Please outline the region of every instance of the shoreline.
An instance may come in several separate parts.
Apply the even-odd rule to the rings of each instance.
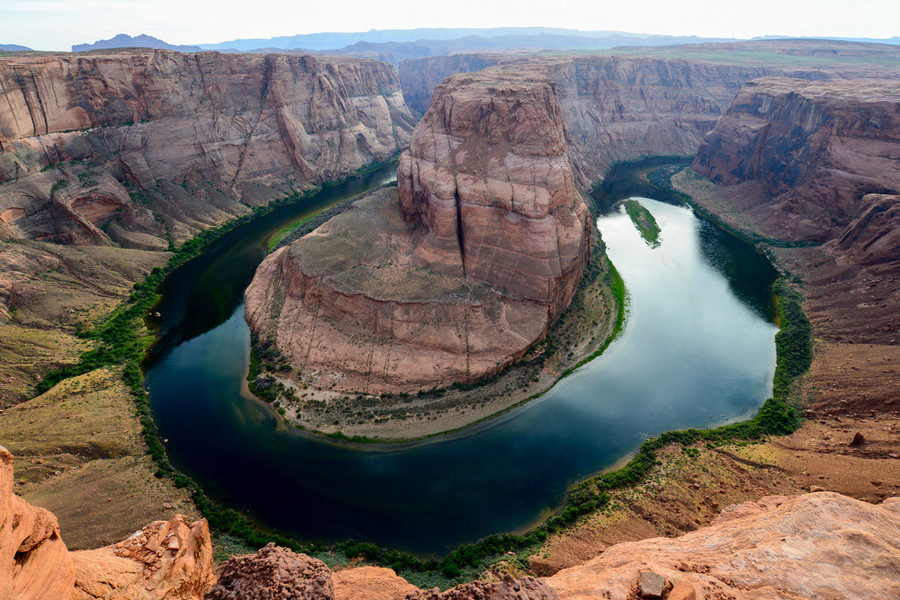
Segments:
[[[606,254],[602,240],[593,241],[591,264],[569,307],[553,326],[545,339],[538,343],[521,359],[481,383],[423,390],[417,394],[385,395],[381,396],[300,388],[295,381],[278,375],[276,365],[260,366],[259,375],[272,377],[289,391],[272,402],[260,397],[276,410],[287,426],[299,429],[312,436],[360,447],[418,442],[438,437],[468,435],[468,430],[484,425],[538,399],[554,387],[558,382],[598,356],[618,337],[624,325],[627,301],[624,284]],[[362,420],[355,414],[361,406],[370,412]],[[297,419],[297,412],[312,414],[319,418]]]

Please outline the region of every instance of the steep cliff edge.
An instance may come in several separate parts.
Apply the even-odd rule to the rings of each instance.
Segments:
[[[718,185],[712,186],[686,172],[673,179],[685,192],[733,225],[774,239],[813,247],[772,249],[783,266],[804,279],[805,308],[819,336],[830,341],[897,345],[900,317],[894,307],[900,290],[900,263],[897,232],[900,228],[897,198],[900,191],[900,86],[894,81],[859,80],[814,83],[786,78],[763,78],[748,83],[699,149],[692,169]],[[879,412],[887,408],[873,403]]]
[[[742,207],[767,235],[791,241],[824,241],[836,237],[863,209],[862,197],[870,193],[900,193],[900,86],[894,81],[807,82],[789,78],[767,77],[747,83],[714,129],[701,144],[693,165],[694,170],[717,184],[755,189],[753,194],[737,194],[750,199]]]
[[[510,364],[541,338],[570,301],[590,258],[590,213],[575,190],[566,149],[564,128],[551,82],[540,73],[496,74],[454,78],[441,87],[398,167],[398,189],[388,187],[355,203],[353,208],[263,262],[246,293],[246,313],[253,331],[303,369],[302,381],[317,388],[374,393],[411,391],[454,383],[472,383]]]
[[[434,91],[431,106],[414,133],[409,152],[402,155],[398,168],[398,184],[401,210],[406,221],[424,225],[426,236],[413,255],[416,264],[494,285],[548,305],[551,323],[568,304],[587,261],[590,232],[587,209],[576,191],[568,154],[566,133],[554,85],[542,68],[510,70],[499,66],[472,76],[462,75],[451,78]]]
[[[213,569],[212,545],[209,528],[205,518],[192,523],[179,514],[168,521],[155,521],[116,544],[94,550],[68,552],[60,534],[56,517],[46,509],[32,506],[13,493],[13,456],[0,445],[0,597],[4,600],[122,600],[129,599],[152,600],[200,600],[216,579]]]
[[[729,63],[724,61],[661,57],[587,55],[570,57],[550,56],[522,56],[485,53],[403,60],[399,68],[404,95],[412,108],[421,112],[436,85],[450,75],[475,71],[499,64],[509,71],[540,68],[546,69],[554,84],[568,134],[568,142],[577,184],[585,190],[617,162],[652,155],[693,155],[706,134],[725,111],[745,82],[767,75],[785,74],[812,79],[823,79],[831,76],[828,72],[798,67]]]
[[[415,120],[404,103],[396,72],[387,64],[367,60],[289,55],[223,55],[216,53],[184,54],[160,50],[120,50],[82,55],[26,55],[0,58],[0,197],[0,215],[6,236],[86,244],[117,242],[129,247],[165,248],[170,238],[177,242],[202,229],[282,194],[345,176],[374,161],[385,160],[406,145]]]

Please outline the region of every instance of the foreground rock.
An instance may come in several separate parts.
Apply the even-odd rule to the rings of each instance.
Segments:
[[[217,584],[205,595],[206,600],[331,600],[335,597],[331,571],[322,561],[270,544],[258,551],[256,555],[245,555],[231,558],[222,566]]]
[[[87,55],[17,55],[0,58],[0,206],[0,237],[28,238],[78,244],[119,244],[135,248],[166,249],[170,238],[181,242],[193,233],[291,191],[343,177],[372,162],[387,159],[405,146],[415,121],[403,101],[396,73],[390,65],[368,60],[286,55],[189,54],[147,49],[106,51]]]
[[[156,521],[117,544],[94,550],[72,552],[72,558],[75,569],[75,600],[109,600],[138,598],[149,600],[199,600],[216,579],[213,570],[213,554],[209,528],[205,519],[191,523],[180,514],[167,521]]]
[[[0,445],[0,600],[96,600],[200,600],[215,580],[210,533],[205,519],[191,523],[179,514],[170,520],[152,523],[115,545],[88,551],[68,552],[60,536],[56,517],[45,509],[32,506],[13,493],[12,455]]]
[[[0,445],[0,599],[35,600],[50,598],[65,600],[71,597],[74,583],[74,572],[71,559],[64,543],[61,539],[56,517],[47,510],[32,506],[21,498],[13,494],[13,456]]]
[[[398,192],[389,187],[353,204],[353,208],[263,262],[246,293],[246,315],[253,331],[265,342],[271,342],[302,371],[303,383],[319,388],[374,393],[405,391],[477,381],[513,362],[542,337],[571,300],[590,256],[589,212],[576,191],[566,149],[564,129],[551,82],[539,72],[515,75],[490,71],[478,79],[459,77],[442,86],[414,135],[410,152],[402,156],[398,169]]]
[[[831,493],[815,493],[793,498],[769,497],[727,510],[710,526],[675,539],[660,538],[616,545],[586,564],[565,570],[545,580],[563,600],[597,598],[624,599],[633,597],[633,591],[652,579],[665,578],[669,598],[688,599],[735,598],[854,598],[871,600],[896,598],[900,593],[900,499],[892,498],[876,506]]]

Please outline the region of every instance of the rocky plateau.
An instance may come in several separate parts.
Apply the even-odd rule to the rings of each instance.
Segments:
[[[479,77],[457,76],[439,87],[398,166],[398,185],[356,202],[351,209],[263,262],[246,293],[246,313],[252,329],[264,341],[271,340],[292,363],[315,373],[317,387],[374,393],[420,390],[426,387],[472,382],[494,373],[516,359],[544,335],[571,300],[590,257],[589,211],[576,190],[569,163],[564,127],[552,83],[540,72],[511,74],[500,71]]]

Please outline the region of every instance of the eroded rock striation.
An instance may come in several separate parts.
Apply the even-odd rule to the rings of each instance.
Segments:
[[[552,84],[540,71],[517,75],[489,71],[477,78],[459,76],[442,86],[398,166],[398,188],[386,188],[354,204],[353,208],[263,262],[246,293],[246,313],[252,329],[302,368],[305,381],[318,388],[366,392],[411,391],[458,382],[470,383],[495,372],[524,354],[544,333],[570,301],[590,257],[590,213],[576,191],[566,149],[564,128]]]
[[[93,550],[84,550],[71,553],[75,571],[75,583],[74,600],[112,600],[138,598],[149,600],[199,600],[216,580],[213,568],[213,549],[208,524],[205,518],[192,523],[182,515],[177,515],[168,521],[154,521],[128,538],[113,545]]]
[[[485,282],[548,305],[551,323],[568,304],[587,261],[590,232],[587,208],[577,194],[568,156],[566,134],[554,84],[542,69],[512,71],[500,67],[484,71],[475,76],[459,75],[436,88],[431,106],[414,134],[409,151],[401,157],[398,169],[399,204],[405,221],[423,224],[426,236],[414,253],[414,263],[446,273]]]
[[[0,598],[13,600],[200,600],[215,581],[212,545],[209,528],[205,518],[192,523],[179,514],[170,520],[151,523],[125,540],[113,545],[93,550],[69,552],[60,536],[56,517],[48,510],[32,506],[13,492],[12,455],[0,445]]]
[[[131,247],[166,249],[168,237],[181,241],[195,232],[290,191],[343,177],[374,161],[386,160],[406,145],[415,120],[404,103],[395,70],[388,64],[359,59],[289,55],[184,54],[165,50],[115,50],[84,55],[19,55],[0,58],[0,205],[3,236],[88,244],[116,242]]]
[[[546,70],[554,84],[568,136],[567,141],[577,185],[586,190],[615,162],[655,155],[692,155],[747,81],[768,75],[784,75],[815,80],[833,77],[833,71],[768,65],[740,64],[723,56],[723,61],[647,56],[614,56],[592,55],[569,57],[524,56],[482,53],[411,59],[400,62],[401,83],[407,100],[415,110],[423,110],[437,84],[455,73],[466,73],[497,65],[510,72],[540,68]]]
[[[699,149],[692,168],[718,185],[752,187],[752,193],[737,194],[748,199],[741,208],[768,235],[791,241],[825,241],[840,236],[843,230],[868,207],[862,198],[868,194],[897,194],[900,190],[900,86],[894,81],[850,81],[812,82],[780,77],[767,77],[747,83]]]

